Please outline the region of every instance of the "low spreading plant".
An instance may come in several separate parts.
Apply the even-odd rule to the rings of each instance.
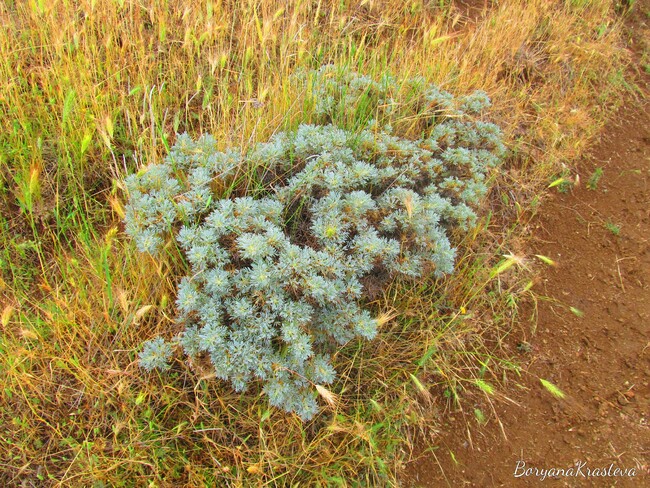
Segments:
[[[331,384],[337,375],[329,360],[337,347],[357,338],[373,339],[379,323],[364,306],[364,279],[400,275],[416,278],[432,271],[437,276],[453,272],[455,250],[448,239],[451,229],[471,227],[476,217],[474,208],[486,192],[486,177],[504,152],[499,128],[476,117],[490,104],[484,92],[457,99],[418,78],[399,85],[389,76],[380,82],[330,65],[313,73],[316,124],[303,124],[293,131],[282,132],[244,152],[234,149],[219,151],[215,140],[207,134],[194,141],[187,135],[179,135],[166,160],[126,179],[129,197],[125,226],[140,251],[155,254],[175,239],[190,265],[190,274],[179,281],[176,305],[184,331],[169,343],[158,337],[145,343],[139,362],[147,370],[167,368],[176,345],[194,360],[209,359],[217,377],[230,381],[235,390],[243,391],[255,380],[260,380],[271,404],[310,420],[318,411],[316,386]],[[417,121],[422,135],[416,141],[396,133],[411,130],[404,120]],[[362,127],[348,127],[345,120],[360,120],[367,114]],[[247,188],[238,182],[243,171]]]

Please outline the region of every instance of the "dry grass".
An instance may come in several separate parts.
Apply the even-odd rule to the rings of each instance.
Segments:
[[[5,1],[0,8],[0,198],[0,306],[2,330],[0,341],[0,482],[5,486],[95,486],[346,485],[355,480],[371,485],[391,484],[414,429],[434,426],[437,406],[475,392],[487,395],[505,370],[515,369],[502,342],[519,318],[516,305],[530,290],[526,280],[511,272],[526,263],[520,259],[505,270],[499,256],[518,249],[538,193],[550,175],[579,156],[626,85],[622,75],[623,58],[611,1],[502,1],[469,24],[449,2],[330,1],[266,2],[240,1],[55,1]],[[239,395],[178,360],[170,375],[143,374],[134,360],[140,343],[156,333],[173,334],[174,292],[179,270],[173,259],[158,261],[137,254],[121,232],[122,201],[121,182],[126,173],[163,157],[177,132],[212,133],[225,145],[246,145],[311,118],[304,91],[291,81],[291,74],[300,67],[316,67],[329,62],[346,64],[374,76],[388,69],[400,77],[421,74],[457,95],[481,88],[494,98],[492,117],[503,126],[513,153],[497,178],[481,226],[462,240],[457,275],[442,282],[394,283],[376,307],[398,312],[373,343],[349,345],[335,360],[341,379],[333,389],[338,399],[309,425],[269,407],[257,391]]]

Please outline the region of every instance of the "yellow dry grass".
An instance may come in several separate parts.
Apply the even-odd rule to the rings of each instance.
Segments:
[[[239,486],[304,484],[310,486],[391,484],[414,429],[435,425],[430,388],[454,398],[477,383],[488,384],[493,375],[514,367],[499,351],[499,343],[517,320],[516,303],[530,291],[525,281],[499,271],[498,257],[516,246],[543,182],[581,154],[626,85],[621,74],[624,58],[612,1],[498,1],[470,23],[450,2],[300,0],[293,2],[150,0],[25,0],[0,4],[0,223],[0,386],[0,483],[6,486]],[[177,132],[213,133],[224,146],[264,141],[272,132],[310,120],[303,91],[290,77],[298,68],[343,63],[374,77],[389,69],[399,78],[419,74],[457,95],[483,88],[494,101],[491,118],[503,126],[512,152],[486,205],[493,215],[462,241],[457,275],[443,282],[395,283],[377,305],[397,312],[373,343],[348,346],[335,358],[340,377],[325,413],[309,425],[269,407],[256,391],[239,396],[201,371],[200,365],[178,365],[171,375],[144,374],[135,361],[140,343],[157,333],[176,333],[173,306],[178,264],[170,258],[159,261],[137,254],[120,230],[123,204],[120,182],[128,172],[163,158]]]

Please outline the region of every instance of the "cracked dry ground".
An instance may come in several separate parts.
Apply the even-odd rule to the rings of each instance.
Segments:
[[[538,300],[537,331],[530,341],[529,359],[521,378],[510,384],[509,396],[517,403],[497,402],[486,426],[477,428],[472,407],[449,415],[433,442],[437,449],[423,454],[407,466],[404,485],[422,487],[455,486],[650,486],[650,106],[639,97],[628,101],[603,131],[602,135],[578,169],[582,182],[566,194],[553,191],[533,223],[536,228],[529,252],[550,257],[558,264],[545,270],[536,291],[549,299]],[[613,467],[636,469],[636,477],[566,477],[514,476],[520,460],[529,468],[568,468],[581,461],[588,468]],[[556,399],[540,385],[540,378],[549,380],[567,393],[564,399]],[[602,168],[602,176],[595,189],[588,189],[586,183],[597,168]],[[490,413],[490,405],[475,405]],[[643,90],[647,93],[647,75]]]

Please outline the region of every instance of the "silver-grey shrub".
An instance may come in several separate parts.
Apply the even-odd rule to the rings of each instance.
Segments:
[[[315,386],[333,383],[336,375],[329,358],[335,348],[357,338],[373,339],[377,332],[377,320],[363,306],[365,277],[400,275],[415,277],[431,272],[439,276],[453,271],[455,250],[447,237],[452,228],[472,226],[476,217],[474,208],[487,191],[485,180],[504,152],[498,127],[477,116],[490,104],[483,92],[458,99],[419,78],[399,84],[389,76],[379,81],[329,65],[309,74],[314,84],[316,124],[302,124],[295,130],[280,133],[244,153],[236,149],[218,152],[216,141],[207,134],[196,140],[181,134],[164,162],[126,179],[129,197],[125,227],[140,251],[155,254],[174,239],[186,257],[191,271],[179,281],[176,304],[185,331],[168,344],[159,337],[145,343],[139,362],[145,369],[166,368],[174,346],[179,345],[191,358],[209,358],[217,377],[230,381],[235,391],[243,391],[255,380],[261,381],[270,404],[310,419],[318,410]],[[410,118],[421,123],[421,137],[414,140],[396,134],[395,128]],[[248,192],[237,186],[236,173],[248,174]],[[350,128],[348,121],[361,119],[370,114],[360,126]],[[262,174],[254,187],[249,181]]]

